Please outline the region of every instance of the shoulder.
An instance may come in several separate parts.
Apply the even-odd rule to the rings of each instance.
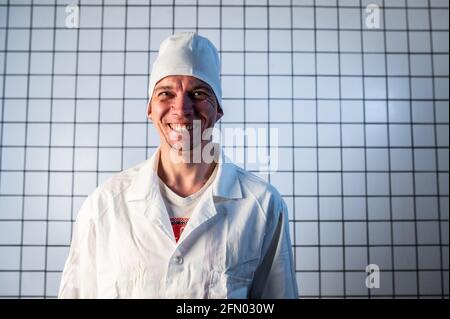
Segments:
[[[132,167],[114,175],[109,178],[97,187],[86,199],[82,205],[78,215],[77,219],[88,219],[97,218],[107,211],[118,197],[122,196],[127,189],[129,188],[141,169],[141,167],[147,163],[147,160]]]
[[[104,182],[98,187],[98,191],[108,196],[112,197],[116,197],[117,195],[121,194],[130,187],[135,178],[137,177],[142,167],[148,163],[148,159],[134,166],[112,176]]]
[[[285,204],[283,199],[278,190],[271,184],[259,176],[240,167],[235,166],[237,175],[240,182],[243,195],[243,197],[255,200],[260,207],[262,213],[267,217],[277,217],[282,211]]]

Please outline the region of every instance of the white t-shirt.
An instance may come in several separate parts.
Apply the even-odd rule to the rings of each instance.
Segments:
[[[191,195],[186,197],[180,196],[173,191],[159,178],[160,191],[168,213],[174,233],[176,241],[178,241],[194,210],[204,193],[211,185],[216,175],[218,168],[217,164],[214,169],[214,170],[205,184],[198,191]]]

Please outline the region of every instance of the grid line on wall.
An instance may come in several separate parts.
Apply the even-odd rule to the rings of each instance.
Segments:
[[[343,271],[343,295],[345,299],[347,295],[347,286],[346,284],[347,280],[346,273],[347,269],[346,262],[346,254],[345,227],[344,218],[345,204],[343,192],[341,192],[341,206],[342,204],[341,212],[341,216],[342,220],[341,227],[342,234],[341,238],[342,242],[342,253],[343,259],[342,263]],[[342,137],[343,133],[342,128],[342,124],[339,127],[339,141],[340,175],[340,185],[342,191],[344,189],[343,174],[343,139]],[[337,35],[338,66],[338,78],[341,79],[341,59],[339,53],[341,49],[340,38],[340,32],[338,32]],[[342,101],[341,103],[342,95],[342,87],[340,82],[339,84],[339,122],[342,122],[343,115],[342,114]],[[340,13],[337,9],[337,25],[340,25],[341,21]]]
[[[55,5],[54,10],[53,30],[52,35],[53,39],[52,48],[53,49],[51,61],[52,67],[50,86],[50,122],[49,129],[48,152],[47,189],[46,204],[46,216],[45,239],[44,262],[44,287],[43,292],[44,296],[47,296],[47,290],[48,286],[47,281],[48,276],[47,269],[48,260],[49,236],[49,217],[50,195],[50,187],[52,155],[52,132],[53,126],[51,122],[52,120],[53,101],[54,79],[55,57],[55,53],[54,53],[56,41],[56,7]],[[31,53],[32,45],[31,43],[32,37],[30,33],[30,57]],[[32,7],[31,14],[34,12]],[[28,66],[31,67],[31,61]],[[74,133],[74,142],[75,140],[75,131]],[[34,24],[30,23],[30,27]],[[24,181],[24,188],[25,186],[25,179]],[[75,112],[74,116],[77,114]],[[75,119],[76,122],[76,116]],[[25,196],[25,190],[24,193]]]
[[[392,212],[392,186],[391,165],[391,153],[389,150],[391,149],[390,142],[390,133],[389,124],[385,126],[387,130],[388,166],[389,190],[389,210],[390,232],[390,238],[393,243],[394,238],[394,234]],[[387,34],[385,29],[383,29],[383,40],[384,50],[386,53],[387,41]],[[393,271],[392,289],[395,299],[395,290],[396,292],[395,283],[395,271]],[[393,269],[394,269],[394,246],[392,246],[390,251]],[[386,57],[384,60],[384,66],[385,74],[388,75],[388,65]],[[386,91],[389,92],[389,82],[387,76],[385,78],[385,83]],[[385,115],[388,123],[390,123],[390,120],[388,108],[386,108],[386,113]],[[386,20],[385,12],[383,9],[383,24]],[[386,105],[389,105],[390,98],[387,95]],[[383,7],[385,7],[385,0],[383,0]]]
[[[23,246],[24,240],[24,235],[25,213],[25,200],[24,196],[25,192],[25,183],[26,171],[24,171],[22,177],[22,191],[23,195],[21,203],[21,246]],[[22,282],[23,272],[21,267],[19,271],[18,289],[19,297],[22,293]],[[30,86],[30,81],[28,77],[27,81],[26,96],[25,98],[26,102],[26,109],[25,114],[28,115],[28,101]],[[24,154],[23,166],[25,167],[26,162],[27,138],[28,130],[26,125],[25,128],[25,142],[24,147],[25,151]],[[30,37],[28,43],[28,47],[31,51],[31,45],[32,31],[30,28]],[[20,247],[20,263],[22,263],[23,255],[23,247]],[[30,19],[32,23],[33,18],[32,14],[33,10],[31,8],[30,13]],[[31,59],[31,54],[29,51],[28,56],[28,63]],[[28,73],[30,69],[30,65],[28,65],[27,69]]]
[[[418,238],[417,223],[414,223],[414,236],[415,256],[416,278],[416,296],[418,297],[420,293],[419,263]],[[408,74],[411,75],[411,55],[410,51],[411,49],[409,33],[411,32],[407,29],[410,27],[408,11],[406,15],[407,37],[406,42],[407,44]],[[417,205],[415,197],[416,193],[416,187],[415,180],[416,182],[415,173],[413,170],[412,175],[413,182],[412,185],[412,193],[414,198],[413,203],[413,211],[414,219],[417,219]],[[414,126],[410,125],[411,140],[411,144],[415,146],[414,140],[414,136],[413,127]],[[408,78],[409,84],[409,96],[412,97],[412,82],[410,77]],[[415,159],[414,152],[411,152],[412,167],[415,168]],[[413,112],[412,107],[412,103],[409,104],[410,109],[411,119]]]
[[[243,15],[243,28],[244,26],[243,41],[243,78],[244,76],[243,87],[244,97],[246,96],[247,88],[246,84],[245,77],[247,73],[247,56],[246,52],[248,52],[246,47],[247,33],[245,31],[247,27],[246,15],[247,11],[246,1],[244,0]],[[246,130],[247,126],[247,120],[246,122],[247,114],[247,109],[248,105],[246,100],[244,98],[243,105],[244,110],[243,117],[243,127],[244,131]],[[244,169],[247,169],[246,164],[247,163],[246,156],[246,152],[244,152]],[[246,142],[247,141],[244,141],[244,147]],[[223,50],[223,47],[220,49]]]
[[[290,0],[290,5],[291,5],[289,13],[290,21],[290,54],[291,90],[291,97],[295,96],[294,95],[294,84],[293,80],[294,68],[294,55],[293,50],[294,46],[293,37],[293,29],[292,31],[293,23],[293,19],[294,15],[292,5],[294,1]],[[293,243],[296,243],[297,234],[295,222],[296,218],[296,202],[295,197],[292,202],[292,210],[291,215],[294,221],[292,231]],[[294,102],[291,98],[290,105],[290,113],[291,119],[294,119]],[[294,172],[291,177],[292,188],[295,195],[296,192],[295,177]],[[296,171],[295,162],[295,155],[293,149],[291,158],[293,170]],[[292,124],[291,135],[292,142],[295,146],[294,123]],[[297,249],[295,246],[293,249],[293,257],[296,265],[297,257]],[[300,292],[302,289],[301,282],[300,282],[298,288]],[[297,271],[296,274],[296,280],[299,281],[297,278]]]
[[[360,51],[362,62],[361,66],[362,80],[362,97],[363,101],[362,105],[363,111],[363,125],[366,125],[366,98],[365,94],[366,90],[365,66],[364,51],[363,23],[361,18],[360,21],[360,40],[361,42],[360,47]],[[363,130],[364,158],[364,193],[368,195],[367,174],[367,168],[368,164],[367,157],[367,134],[366,129]],[[368,199],[366,196],[365,201],[365,210],[366,224],[365,222],[366,230],[366,243],[370,243],[369,228],[369,206]],[[366,255],[368,263],[370,264],[372,263],[371,258],[370,249],[366,249]],[[368,298],[372,298],[372,291],[368,288]],[[362,0],[359,0],[360,6],[362,9]]]
[[[439,263],[441,268],[440,273],[440,279],[441,297],[445,299],[444,284],[444,276],[443,255],[444,255],[442,239],[442,225],[443,219],[441,215],[441,209],[439,177],[440,172],[439,169],[439,164],[438,160],[439,156],[437,147],[434,149],[435,159],[434,165],[436,169],[435,173],[436,175],[436,188],[438,200],[437,203],[437,209],[439,224],[438,231],[440,252],[439,259]],[[433,109],[433,122],[436,123],[436,112],[435,89],[435,83],[434,78],[436,77],[435,73],[434,62],[434,49],[433,42],[432,25],[431,4],[431,0],[427,0],[428,10],[428,23],[430,43],[431,57],[431,67],[432,87]],[[437,144],[438,139],[437,136],[436,124],[434,124],[434,142]]]
[[[5,101],[5,89],[6,81],[3,80],[2,83],[1,107],[1,112],[0,133],[0,140],[2,146],[3,144],[4,117]],[[3,71],[2,69],[3,74],[6,74],[7,56],[7,54],[4,54],[3,59]],[[9,6],[6,6],[6,10],[5,25],[8,26],[9,24]],[[3,166],[3,160],[2,162],[3,156],[3,147],[0,147],[0,170]],[[6,31],[5,36],[5,41],[4,43],[5,51],[8,47],[8,34]],[[0,189],[2,186],[2,180],[0,177]],[[8,0],[8,4],[9,4],[9,0]]]

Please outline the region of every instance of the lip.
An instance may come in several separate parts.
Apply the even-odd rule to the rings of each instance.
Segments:
[[[167,126],[173,131],[180,133],[187,131],[192,131],[193,127],[193,123],[189,123],[187,122],[183,123],[177,122],[179,123],[168,123]]]

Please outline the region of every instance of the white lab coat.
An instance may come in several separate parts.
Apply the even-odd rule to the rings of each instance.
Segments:
[[[75,224],[69,256],[64,267],[58,298],[297,298],[298,294],[291,248],[286,204],[275,188],[263,180],[231,163],[225,155],[220,156],[217,175],[211,186],[202,197],[177,243],[174,236],[169,217],[159,190],[158,177],[155,170],[159,149],[150,159],[111,178],[93,192],[82,205]]]

